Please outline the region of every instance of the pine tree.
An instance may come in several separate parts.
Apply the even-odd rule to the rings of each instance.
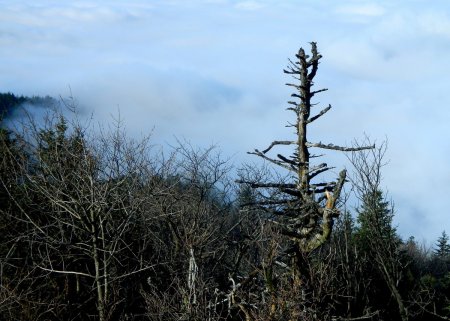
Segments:
[[[383,194],[379,189],[366,191],[368,192],[361,197],[363,202],[358,212],[357,220],[359,224],[357,235],[359,239],[361,250],[366,253],[372,262],[367,268],[374,268],[379,273],[397,304],[399,316],[404,321],[409,320],[408,310],[405,304],[404,295],[400,291],[399,284],[403,281],[404,267],[400,255],[400,246],[402,243],[392,224],[394,212],[389,203],[385,199]],[[374,289],[376,293],[379,289],[379,285]]]
[[[400,240],[396,234],[396,230],[392,223],[394,213],[392,208],[390,208],[389,202],[385,201],[382,191],[377,190],[371,193],[369,193],[363,196],[363,202],[358,212],[357,221],[359,225],[358,230],[358,235],[361,241],[364,241],[365,239],[373,241],[372,239],[375,238],[377,242],[392,242],[398,245]]]
[[[438,239],[436,245],[437,247],[434,252],[436,256],[443,259],[448,258],[450,257],[450,248],[449,237],[444,230],[441,235]]]

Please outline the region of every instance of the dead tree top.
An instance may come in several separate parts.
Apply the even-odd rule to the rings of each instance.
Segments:
[[[374,148],[375,146],[344,147],[329,143],[307,141],[307,126],[324,115],[332,108],[330,104],[311,117],[311,108],[316,105],[311,100],[316,94],[326,91],[326,88],[313,90],[314,81],[322,55],[318,52],[316,42],[311,42],[311,55],[307,55],[302,47],[298,52],[295,61],[289,60],[284,73],[291,75],[296,82],[285,84],[296,89],[290,96],[294,99],[287,102],[290,106],[286,109],[295,113],[295,122],[288,125],[295,128],[295,140],[275,140],[265,149],[261,151],[257,149],[248,153],[256,155],[271,163],[288,170],[293,178],[292,182],[260,182],[242,178],[239,182],[245,184],[255,189],[277,189],[282,196],[278,196],[276,200],[263,199],[256,201],[253,205],[265,209],[269,212],[286,213],[291,219],[281,224],[281,228],[288,236],[299,241],[304,251],[310,251],[318,247],[323,241],[329,237],[333,219],[339,212],[336,207],[343,186],[346,180],[346,169],[342,170],[335,181],[311,183],[311,179],[316,179],[323,173],[333,168],[324,163],[313,166],[310,162],[311,158],[318,156],[311,155],[309,149],[314,148],[350,152]],[[294,152],[288,156],[278,154],[276,158],[271,157],[266,154],[278,145],[294,145]],[[292,219],[293,212],[298,214],[296,218]]]

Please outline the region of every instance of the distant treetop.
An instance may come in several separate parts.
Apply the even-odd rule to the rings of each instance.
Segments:
[[[0,93],[0,119],[6,119],[12,116],[14,111],[22,105],[27,104],[42,107],[50,107],[56,104],[56,100],[52,97],[48,96],[48,95],[44,97],[40,96],[34,96],[30,97],[21,95],[19,96],[9,92],[7,93]]]

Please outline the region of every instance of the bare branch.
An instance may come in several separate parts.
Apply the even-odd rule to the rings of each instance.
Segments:
[[[261,152],[265,154],[270,150],[275,146],[278,145],[290,145],[298,143],[294,141],[273,141],[270,146],[266,149]]]
[[[88,277],[93,278],[95,278],[95,276],[90,274],[81,272],[73,271],[60,270],[50,269],[39,266],[37,267],[40,268],[42,270],[54,273],[64,274],[68,274],[79,275]]]
[[[255,152],[248,152],[248,154],[253,154],[258,156],[268,161],[284,168],[290,171],[294,171],[295,173],[295,168],[293,168],[288,166],[284,163],[280,161],[272,159],[268,157],[261,152],[259,150],[255,149]]]
[[[287,158],[280,154],[277,154],[277,157],[283,161],[290,164],[294,166],[298,166],[299,164],[295,161],[287,159]]]
[[[322,173],[331,169],[333,169],[336,167],[324,167],[320,169],[318,169],[314,172],[310,174],[309,175],[309,179],[311,179]]]
[[[250,187],[259,188],[295,188],[296,186],[295,184],[279,183],[263,183],[253,182],[242,180],[237,180],[236,182],[240,184],[246,184],[252,186]]]
[[[312,97],[316,94],[321,92],[328,91],[328,89],[326,88],[321,89],[316,91],[312,91],[310,94],[310,97]]]
[[[310,123],[314,121],[323,115],[331,109],[331,105],[330,105],[324,109],[318,114],[312,117],[308,120],[308,123]]]
[[[343,147],[332,144],[327,144],[327,145],[320,143],[322,142],[317,143],[313,143],[307,142],[306,145],[308,147],[322,148],[323,149],[336,150],[348,152],[352,152],[357,151],[366,150],[375,148],[375,145],[368,146],[354,147]]]

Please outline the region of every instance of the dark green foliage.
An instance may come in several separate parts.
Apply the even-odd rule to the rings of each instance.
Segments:
[[[10,93],[0,93],[0,115],[5,118],[9,116],[15,108],[26,102],[27,99],[23,96],[15,96],[14,94]]]
[[[437,311],[442,315],[450,315],[450,249],[449,238],[446,232],[443,231],[437,242],[429,263],[429,273],[425,276],[423,281],[427,283],[428,287],[433,290],[435,294],[434,299],[435,303],[437,306]]]
[[[13,114],[21,105],[26,104],[32,105],[36,107],[53,107],[57,105],[57,103],[55,99],[49,96],[42,97],[38,96],[27,97],[22,95],[17,96],[12,93],[0,93],[0,117],[5,119],[10,118]]]
[[[442,259],[450,259],[450,248],[449,237],[444,230],[439,238],[438,238],[435,250],[434,252],[436,256]]]
[[[362,243],[375,239],[380,242],[390,242],[397,243],[400,241],[392,224],[392,220],[394,216],[394,213],[388,202],[384,200],[383,194],[380,190],[367,194],[363,196],[363,201],[360,208],[358,209],[357,218],[358,225],[357,232],[357,236]]]

